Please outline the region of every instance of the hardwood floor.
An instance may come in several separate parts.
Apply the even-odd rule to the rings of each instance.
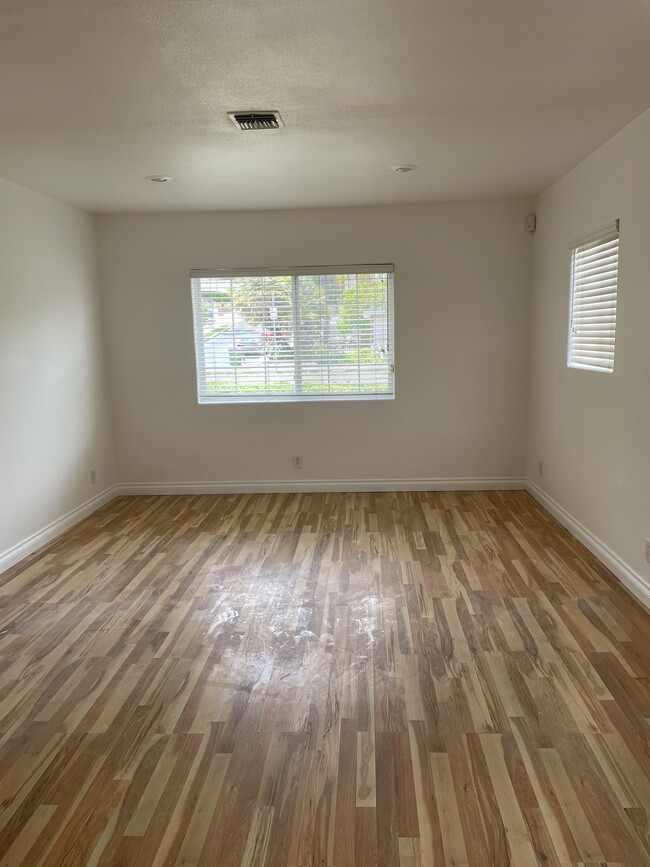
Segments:
[[[173,867],[307,867],[380,867],[650,865],[650,616],[591,555],[524,492],[143,497],[118,499],[41,552],[0,577],[0,867]]]

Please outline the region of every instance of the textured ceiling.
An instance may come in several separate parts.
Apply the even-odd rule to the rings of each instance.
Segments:
[[[0,176],[93,211],[260,208],[393,203],[526,195],[537,193],[650,105],[650,2],[644,0],[287,0],[0,0]],[[279,109],[287,126],[279,131],[239,132],[227,117],[228,109]],[[387,168],[399,162],[419,164],[418,172],[398,176]],[[174,176],[175,182],[163,186],[144,181],[144,176],[158,173]]]

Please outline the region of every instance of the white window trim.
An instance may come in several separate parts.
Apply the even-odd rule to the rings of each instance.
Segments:
[[[306,266],[234,268],[208,268],[190,269],[197,387],[198,405],[268,404],[277,403],[340,402],[392,400],[396,397],[395,381],[394,277],[394,265],[390,263],[374,263],[370,264],[331,266]],[[205,377],[205,354],[202,325],[197,315],[200,292],[194,278],[209,277],[229,278],[244,277],[325,275],[330,274],[349,275],[369,273],[384,273],[389,275],[388,298],[388,326],[389,360],[391,379],[391,391],[365,394],[340,394],[236,395],[228,395],[208,396]]]
[[[601,373],[614,373],[614,363],[617,315],[618,277],[619,267],[618,254],[619,248],[617,242],[617,257],[615,269],[615,286],[613,292],[615,296],[615,307],[611,332],[611,362],[607,364],[590,364],[580,360],[580,352],[575,346],[576,329],[574,323],[574,315],[576,292],[576,256],[585,248],[597,243],[606,244],[614,240],[619,241],[619,233],[620,221],[618,219],[593,229],[573,239],[569,244],[570,256],[570,281],[567,356],[567,367],[571,369],[584,370]]]

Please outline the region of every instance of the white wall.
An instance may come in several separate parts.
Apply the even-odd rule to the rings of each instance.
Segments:
[[[133,483],[263,482],[270,480],[355,480],[523,477],[527,399],[529,286],[531,241],[523,226],[530,202],[507,202],[272,212],[100,216],[100,255],[110,338],[111,378],[117,412],[116,433],[119,481]],[[189,277],[190,268],[395,262],[396,401],[197,406]],[[302,454],[305,469],[296,472],[291,466],[291,455]]]
[[[5,181],[0,183],[0,568],[11,564],[10,550],[113,484],[111,438],[103,360],[98,293],[95,217]],[[90,485],[90,468],[97,470],[97,484]],[[29,545],[14,554],[30,551]]]
[[[650,112],[646,113],[571,171],[541,196],[537,207],[538,227],[534,242],[530,408],[528,460],[528,477],[642,578],[650,582],[650,567],[644,560],[644,537],[650,537]],[[621,221],[617,325],[614,373],[608,374],[566,368],[569,292],[569,241],[578,234],[618,217]],[[544,460],[543,479],[538,477],[538,460]]]

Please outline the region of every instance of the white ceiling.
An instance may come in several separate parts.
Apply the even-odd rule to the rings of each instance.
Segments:
[[[650,0],[120,0],[0,0],[0,176],[93,211],[227,209],[374,204],[531,195],[541,190],[650,105]],[[229,109],[280,109],[287,127],[279,131],[239,132],[225,114]],[[416,163],[420,171],[398,176],[387,169],[397,163]],[[152,184],[143,177],[158,173],[174,176],[174,183]]]

